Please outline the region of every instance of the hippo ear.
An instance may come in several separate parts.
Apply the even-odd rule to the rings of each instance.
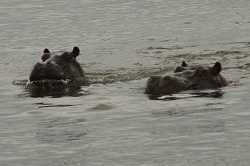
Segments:
[[[45,48],[43,53],[50,53],[50,51],[46,48]]]
[[[43,62],[50,58],[51,56],[50,52],[46,47],[44,50],[43,56],[42,54],[41,58],[43,61]]]
[[[220,63],[218,62],[216,62],[214,66],[212,68],[213,73],[216,75],[218,75],[220,73],[221,69],[222,68]]]
[[[188,66],[185,61],[183,61],[181,66],[183,67],[187,67]]]
[[[75,58],[79,55],[80,51],[81,50],[77,47],[74,47],[72,53],[71,51],[71,55]]]
[[[44,53],[41,57],[41,58],[43,61],[43,62],[50,58],[51,56],[51,54],[49,53]]]

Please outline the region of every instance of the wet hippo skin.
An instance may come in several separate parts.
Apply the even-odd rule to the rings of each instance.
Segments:
[[[49,50],[47,48],[45,49],[41,58],[43,62],[39,62],[35,64],[31,72],[29,79],[31,81],[35,81],[47,79],[60,80],[71,79],[85,77],[84,71],[76,59],[80,52],[80,50],[78,47],[74,47],[72,51],[70,52],[65,52],[61,54],[51,54]]]
[[[167,95],[180,92],[181,91],[188,90],[192,90],[213,89],[223,87],[228,85],[229,84],[227,80],[220,74],[222,68],[220,63],[216,62],[212,67],[200,65],[189,67],[188,66],[184,61],[182,65],[177,67],[174,74],[170,76],[152,76],[148,79],[147,86],[145,90],[145,93],[150,94],[157,94],[155,95],[165,94]]]
[[[150,94],[157,94],[155,95],[162,94],[170,94],[177,93],[181,91],[187,90],[188,88],[188,81],[187,79],[183,77],[167,76],[164,77],[160,76],[150,76],[149,80],[148,78],[147,86],[145,90],[145,93]]]

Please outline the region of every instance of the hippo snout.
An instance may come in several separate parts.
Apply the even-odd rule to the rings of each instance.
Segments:
[[[180,91],[187,90],[188,86],[188,80],[184,78],[180,77],[170,76],[165,76],[159,84],[158,87],[158,91],[162,94],[167,94],[167,95],[180,92]]]
[[[54,79],[59,80],[64,78],[64,73],[61,67],[57,64],[51,62],[41,63],[37,62],[39,63],[36,63],[30,75],[30,81],[35,81],[45,79]]]
[[[187,90],[188,86],[188,80],[184,78],[172,76],[164,76],[166,77],[158,76],[150,76],[149,80],[148,78],[147,86],[145,90],[145,93],[150,94],[157,94],[155,95],[165,94],[169,95],[175,93],[185,90]]]

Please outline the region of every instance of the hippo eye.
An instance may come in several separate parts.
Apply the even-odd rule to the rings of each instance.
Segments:
[[[202,74],[205,75],[207,74],[207,70],[205,70],[201,71]]]
[[[71,60],[70,56],[68,56],[63,59],[67,62],[70,62]]]
[[[206,70],[202,70],[198,76],[202,77],[206,77],[208,73],[208,71]]]

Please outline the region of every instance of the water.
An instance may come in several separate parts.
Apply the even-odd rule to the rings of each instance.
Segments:
[[[249,64],[250,42],[249,38],[250,20],[249,2],[245,0],[239,1],[223,0],[219,2],[211,0],[169,1],[158,0],[154,1],[143,0],[134,1],[122,0],[92,1],[84,0],[66,1],[28,0],[24,2],[19,0],[6,1],[2,0],[0,4],[0,46],[1,50],[0,73],[0,123],[1,127],[0,132],[0,165],[139,165],[249,165],[250,140],[249,83]],[[40,58],[44,48],[48,48],[52,51],[70,51],[75,45],[81,49],[81,54],[78,59],[88,76],[100,83],[84,87],[72,94],[48,95],[40,97],[30,95],[22,85],[18,85],[18,81],[24,81],[28,79],[32,67]],[[189,91],[171,96],[164,96],[155,101],[143,93],[148,76],[155,74],[161,74],[166,75],[184,60],[188,63],[212,65],[217,61],[221,62],[223,67],[222,74],[229,80],[234,83],[227,87],[216,90],[196,91]]]

